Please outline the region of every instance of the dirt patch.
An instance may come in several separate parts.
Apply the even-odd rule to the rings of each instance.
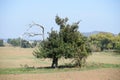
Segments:
[[[99,70],[95,70],[81,71],[66,72],[47,73],[35,74],[10,74],[8,75],[9,74],[5,75],[7,74],[3,75],[4,74],[0,75],[0,80],[120,80],[120,69],[97,69]]]

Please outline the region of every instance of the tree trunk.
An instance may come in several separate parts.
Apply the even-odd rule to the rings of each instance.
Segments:
[[[58,58],[54,57],[53,58],[53,59],[51,67],[53,68],[57,68],[58,66]]]
[[[59,67],[58,66],[58,58],[56,58],[55,61],[55,68]]]

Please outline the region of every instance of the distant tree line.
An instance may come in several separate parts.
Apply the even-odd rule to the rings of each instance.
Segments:
[[[99,32],[101,33],[91,35],[89,38],[89,42],[91,45],[92,52],[93,51],[98,51],[111,50],[120,50],[120,34],[116,35],[111,34],[113,33],[103,32]]]
[[[30,48],[32,48],[36,46],[38,42],[39,41],[33,40],[35,41],[29,42],[29,41],[18,38],[14,39],[8,39],[7,42],[8,43],[15,47]]]

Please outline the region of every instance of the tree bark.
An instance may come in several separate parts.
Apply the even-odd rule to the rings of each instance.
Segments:
[[[57,68],[58,66],[58,58],[54,57],[53,58],[53,59],[51,67],[53,68]]]

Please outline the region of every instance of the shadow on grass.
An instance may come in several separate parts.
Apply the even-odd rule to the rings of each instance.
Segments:
[[[42,67],[36,67],[32,66],[32,67],[26,64],[25,65],[21,65],[20,64],[21,68],[32,69],[55,69],[55,67],[48,66]],[[64,64],[66,65],[61,65],[56,68],[60,69],[64,69],[71,68],[75,68],[75,65],[69,64]]]
[[[80,67],[82,68],[78,67],[74,66],[76,65],[70,64],[61,65],[56,68],[50,66],[42,67],[36,67],[32,66],[32,67],[27,65],[27,64],[21,67],[21,68],[26,69],[41,69],[39,70],[46,69],[44,70],[52,69],[50,70],[55,69],[71,69],[75,68],[84,69],[85,68],[86,69],[90,69],[103,68],[120,68],[120,64],[111,64],[97,63],[92,63],[88,64],[85,64],[87,65]]]
[[[47,73],[60,72],[65,72],[63,71],[67,72],[65,71],[71,71],[75,70],[74,66],[68,66],[62,65],[57,68],[53,68],[49,66],[45,67],[37,67],[31,66],[33,67],[26,65],[28,64],[24,65],[20,68],[8,68],[0,69],[0,74],[21,74],[26,73],[24,74],[31,73],[36,73],[34,74],[39,73]]]
[[[21,68],[8,68],[0,69],[0,74],[21,74],[26,73],[24,74],[29,73],[48,73],[59,72],[74,71],[90,70],[94,69],[107,68],[120,68],[120,64],[108,64],[98,63],[100,64],[96,63],[92,63],[88,64],[85,66],[81,68],[77,68],[73,65],[67,65],[69,64],[65,65],[61,65],[57,67],[59,68],[53,68],[49,66],[45,67],[36,67],[32,66],[32,67],[27,65],[26,63],[26,65],[22,65]]]

